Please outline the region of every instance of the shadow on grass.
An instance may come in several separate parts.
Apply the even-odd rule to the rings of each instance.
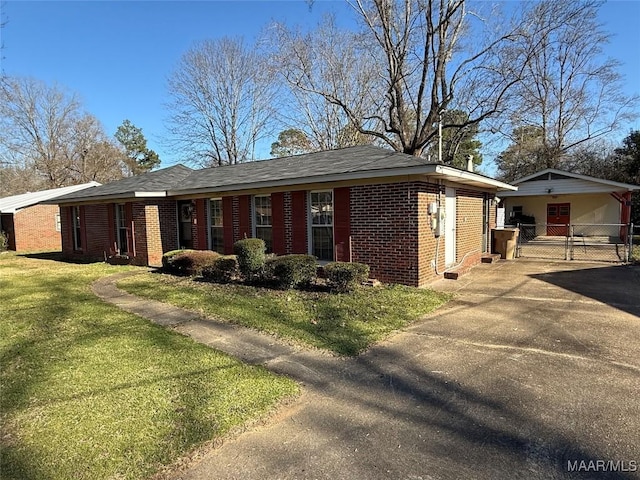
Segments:
[[[134,472],[136,478],[145,477],[158,461],[171,461],[194,445],[213,438],[223,428],[198,415],[213,393],[201,388],[203,381],[220,382],[222,392],[226,387],[226,379],[238,376],[233,369],[244,369],[233,360],[222,357],[209,358],[213,353],[178,334],[136,318],[100,301],[90,292],[87,283],[97,275],[92,267],[85,270],[62,266],[51,276],[42,273],[18,276],[12,285],[13,291],[0,292],[0,302],[5,306],[1,331],[7,332],[0,344],[1,383],[0,408],[5,424],[0,435],[0,475],[3,479],[120,478],[125,471]],[[121,454],[135,456],[135,465],[128,465],[125,457],[118,458],[117,440],[109,447],[116,456],[111,465],[93,464],[91,459],[79,459],[84,443],[92,440],[79,434],[74,438],[60,438],[61,433],[55,429],[56,422],[70,425],[69,432],[82,432],[84,419],[95,421],[94,411],[83,411],[93,398],[107,401],[103,407],[107,413],[112,406],[109,399],[126,398],[129,390],[133,402],[131,406],[122,405],[121,415],[135,415],[136,398],[148,391],[172,390],[161,398],[169,403],[166,420],[147,419],[158,431],[149,430],[145,438],[158,437],[141,445],[131,442]],[[73,418],[62,417],[56,412],[65,411],[70,405],[81,405]],[[46,440],[35,437],[44,422],[50,422]],[[57,445],[66,443],[68,447],[60,452],[60,461],[50,458]],[[170,430],[176,434],[167,436],[157,421],[170,422]],[[37,259],[58,260],[55,254],[37,254]],[[121,363],[127,366],[114,377],[110,374]],[[49,441],[46,448],[38,452],[38,441]],[[38,427],[30,424],[28,418],[36,414]],[[211,363],[190,363],[202,357]],[[243,377],[254,379],[254,373],[247,372]],[[108,433],[111,427],[106,423],[103,430]],[[229,420],[225,418],[224,424],[229,429]],[[139,415],[146,418],[147,410]]]
[[[103,263],[103,259],[65,256],[62,252],[37,252],[33,253],[16,254],[17,257],[23,257],[28,259],[45,260],[53,261],[62,263],[86,265],[86,264]]]

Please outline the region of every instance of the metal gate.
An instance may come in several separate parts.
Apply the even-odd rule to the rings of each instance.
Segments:
[[[516,253],[516,257],[611,262],[629,262],[633,240],[633,225],[615,224],[518,224],[519,232]]]

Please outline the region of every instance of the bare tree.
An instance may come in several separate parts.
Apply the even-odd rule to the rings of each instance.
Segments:
[[[361,133],[356,124],[366,124],[368,128],[374,128],[377,122],[364,120],[365,112],[379,110],[382,106],[380,100],[384,95],[376,67],[357,40],[357,36],[350,32],[341,30],[337,27],[333,16],[326,16],[316,30],[303,34],[280,24],[273,24],[270,29],[270,44],[275,47],[271,57],[274,67],[285,80],[289,88],[282,103],[281,119],[288,128],[301,131],[309,141],[309,151],[327,150],[362,144],[372,143],[376,138]],[[329,93],[349,105],[351,117],[340,104],[327,98]],[[352,117],[359,119],[355,124]]]
[[[253,47],[245,45],[241,39],[222,38],[217,40],[207,40],[196,44],[183,55],[168,84],[171,101],[168,105],[169,112],[168,127],[171,136],[170,145],[189,162],[209,166],[232,164],[254,159],[256,143],[272,133],[272,122],[275,116],[275,88],[273,77],[263,59]]]
[[[570,0],[544,0],[537,3],[527,13],[526,20],[527,30],[517,38],[513,48],[527,53],[529,60],[525,65],[525,70],[502,117],[501,131],[516,144],[518,140],[512,138],[510,133],[522,131],[522,127],[535,128],[539,134],[540,142],[536,156],[539,163],[531,168],[548,168],[559,167],[576,148],[610,133],[632,118],[638,106],[638,97],[626,97],[622,90],[622,78],[617,69],[619,63],[612,59],[604,57],[602,48],[609,40],[610,34],[604,31],[597,17],[600,1],[592,0],[577,2]],[[531,161],[525,157],[521,161]]]
[[[98,120],[82,111],[80,102],[75,95],[67,93],[58,87],[52,87],[31,78],[7,77],[0,78],[0,155],[2,166],[27,175],[37,175],[41,181],[32,180],[26,183],[37,184],[49,188],[65,186],[89,179],[102,181],[122,177],[122,153],[111,149],[108,160],[109,166],[99,174],[88,167],[91,163],[90,155],[98,145],[108,141]]]
[[[462,123],[445,123],[442,127],[450,129],[469,127],[496,113],[501,107],[511,87],[520,79],[526,58],[526,52],[512,49],[511,45],[522,29],[521,24],[498,20],[498,15],[489,11],[484,19],[479,12],[469,12],[465,0],[353,0],[352,5],[363,26],[361,31],[341,39],[338,46],[327,42],[314,49],[319,40],[290,32],[280,35],[284,56],[293,51],[284,74],[290,85],[305,93],[319,95],[329,104],[339,107],[352,125],[362,134],[371,136],[399,151],[418,156],[436,138],[442,114],[448,110],[460,110],[469,113]],[[349,77],[352,64],[359,68],[355,90],[344,91],[344,77]],[[347,46],[353,49],[353,55],[344,55]]]

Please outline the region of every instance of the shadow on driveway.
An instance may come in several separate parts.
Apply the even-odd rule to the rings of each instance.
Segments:
[[[545,273],[530,274],[528,277],[546,282],[581,295],[598,301],[640,317],[640,267],[619,265],[615,266],[596,268],[588,268],[577,270],[562,270]]]

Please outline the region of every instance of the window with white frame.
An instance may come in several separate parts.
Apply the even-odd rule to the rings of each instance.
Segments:
[[[254,223],[254,237],[262,239],[265,243],[267,253],[272,253],[272,211],[271,196],[269,195],[253,196],[254,203],[253,205]]]
[[[72,209],[73,233],[74,250],[81,250],[82,248],[81,230],[80,207],[78,206],[73,206]]]
[[[61,230],[61,218],[59,213],[56,213],[54,218],[55,226],[55,230],[56,232],[60,232]]]
[[[118,252],[119,254],[124,255],[129,252],[128,235],[128,230],[127,226],[125,204],[115,204],[116,234],[116,240]]]
[[[221,198],[214,198],[209,200],[209,214],[210,236],[210,249],[219,253],[224,253],[224,241],[223,218],[223,202]]]
[[[310,193],[310,202],[311,228],[311,254],[317,257],[319,260],[330,261],[334,261],[333,234],[333,213],[334,209],[333,202],[333,191],[318,191]]]

